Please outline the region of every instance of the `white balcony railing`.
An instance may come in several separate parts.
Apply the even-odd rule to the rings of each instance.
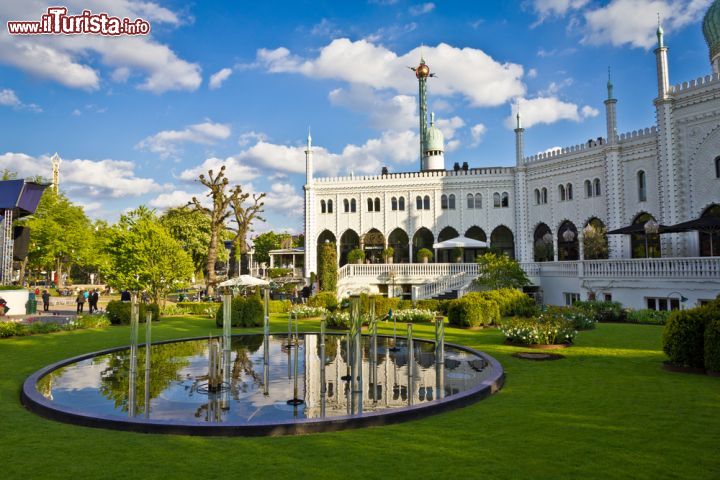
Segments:
[[[673,258],[624,259],[604,260],[587,260],[583,262],[584,277],[618,277],[625,278],[654,277],[677,278],[704,278],[720,280],[720,257],[679,257]]]
[[[411,264],[348,264],[339,269],[338,274],[338,281],[350,276],[355,277],[389,278],[387,277],[392,274],[395,278],[420,277],[441,277],[454,275],[460,273],[477,276],[479,273],[479,266],[475,263],[413,263]]]

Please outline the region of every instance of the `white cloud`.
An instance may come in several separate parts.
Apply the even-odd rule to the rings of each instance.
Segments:
[[[710,0],[681,0],[669,2],[665,0],[614,0],[602,7],[587,11],[584,15],[586,23],[586,30],[582,42],[589,44],[603,44],[608,43],[614,46],[628,45],[647,49],[653,47],[657,41],[655,33],[657,28],[656,12],[660,14],[665,32],[678,30],[689,24],[699,21],[710,3]]]
[[[517,103],[519,104],[523,127],[528,128],[538,124],[549,124],[564,120],[568,120],[578,122],[589,117],[593,117],[598,115],[598,110],[588,106],[580,108],[576,104],[563,101],[555,97],[538,97],[530,99],[520,98],[517,102],[512,105],[512,111],[510,116],[506,118],[504,123],[507,128],[513,129],[516,125],[516,116],[518,109]]]
[[[161,93],[170,90],[196,90],[202,81],[199,65],[181,59],[167,46],[157,42],[152,36],[135,36],[105,37],[94,35],[59,35],[11,36],[4,28],[0,33],[0,62],[14,66],[35,76],[52,80],[68,87],[95,90],[101,86],[101,76],[97,62],[113,69],[109,77],[114,81],[124,82],[134,73],[141,73],[145,78],[136,87],[156,93]],[[64,4],[72,14],[87,9],[96,12],[102,12],[121,17],[142,18],[156,24],[178,25],[180,21],[175,13],[152,2],[124,0],[68,0]],[[15,20],[38,20],[41,13],[47,9],[47,4],[39,0],[29,0],[20,2],[0,2],[0,17]]]
[[[222,159],[215,157],[208,158],[201,164],[195,167],[182,171],[179,177],[182,181],[192,182],[197,181],[200,174],[207,175],[209,170],[213,170],[216,175],[223,165],[226,166],[225,175],[231,183],[238,184],[244,184],[260,176],[260,172],[255,168],[246,164],[245,161],[237,156]]]
[[[238,144],[241,146],[245,146],[251,143],[254,143],[258,141],[265,141],[269,138],[267,135],[261,132],[250,131],[241,134],[238,140]]]
[[[311,28],[310,32],[312,35],[324,37],[333,37],[337,36],[341,34],[341,30],[332,22],[325,18],[322,18],[320,22],[316,24]]]
[[[527,74],[528,78],[532,79],[537,77],[537,70],[534,68],[530,68],[532,69],[529,69]]]
[[[282,212],[285,216],[303,210],[304,200],[294,185],[289,183],[274,183],[264,200],[266,209]]]
[[[445,152],[451,152],[458,149],[460,145],[460,141],[454,137],[458,130],[465,126],[465,122],[460,117],[456,116],[449,119],[445,119],[441,118],[436,120],[437,127],[440,129],[443,134],[445,141]]]
[[[483,124],[477,124],[472,126],[470,130],[472,141],[470,145],[471,147],[475,147],[481,143],[483,137],[487,130],[486,126]]]
[[[220,140],[228,139],[232,131],[228,125],[207,121],[205,122],[188,126],[182,130],[167,130],[159,132],[157,134],[147,137],[136,145],[136,148],[143,149],[159,154],[161,158],[167,158],[176,155],[180,150],[180,144],[186,143],[213,144]]]
[[[545,97],[549,97],[554,96],[561,90],[572,85],[575,81],[571,78],[566,78],[557,82],[554,81],[550,83],[546,89],[538,92],[539,96]]]
[[[546,154],[554,152],[560,150],[562,150],[562,147],[558,146],[554,146],[537,153],[540,154]]]
[[[163,210],[165,210],[169,208],[185,206],[191,200],[193,196],[197,196],[202,202],[205,198],[204,196],[182,190],[175,190],[171,192],[160,194],[149,202],[149,206]]]
[[[42,109],[37,105],[33,103],[27,104],[21,102],[19,98],[15,92],[11,89],[0,89],[0,106],[6,106],[11,107],[17,110],[23,109],[28,110],[35,112],[42,112]]]
[[[111,160],[63,159],[60,168],[60,181],[61,189],[78,196],[86,198],[117,198],[127,196],[138,196],[163,188],[152,179],[139,177],[134,172],[135,164],[129,161]],[[0,169],[6,169],[17,172],[20,177],[32,177],[39,175],[45,178],[52,178],[52,171],[50,157],[46,155],[34,157],[21,153],[8,153],[0,155]]]
[[[344,107],[354,111],[365,113],[370,116],[370,123],[372,127],[382,130],[401,130],[411,128],[419,124],[416,108],[416,98],[409,95],[388,95],[384,92],[378,94],[368,86],[354,85],[348,89],[338,88],[328,93],[331,104]]]
[[[211,76],[209,82],[209,89],[217,89],[221,87],[222,83],[230,77],[232,73],[232,69],[226,67],[220,70]]]
[[[421,4],[410,7],[409,12],[412,16],[417,16],[425,14],[432,12],[435,8],[435,4],[431,2]]]
[[[538,23],[540,23],[550,16],[564,16],[568,11],[580,9],[585,6],[590,0],[532,0],[532,7],[537,13],[539,17]]]
[[[366,86],[376,89],[392,89],[401,94],[414,95],[417,88],[417,81],[406,66],[416,64],[420,56],[420,48],[416,48],[400,56],[384,47],[365,40],[352,41],[346,38],[334,40],[321,49],[317,58],[305,59],[293,54],[285,46],[273,50],[259,49],[256,61],[271,73],[297,73],[313,78],[330,78],[342,80],[352,84]],[[439,73],[439,77],[430,79],[428,88],[434,96],[463,96],[474,106],[496,106],[525,93],[525,87],[521,80],[524,68],[518,64],[498,62],[481,50],[470,48],[458,48],[442,43],[434,47],[423,47],[423,54],[432,70]]]

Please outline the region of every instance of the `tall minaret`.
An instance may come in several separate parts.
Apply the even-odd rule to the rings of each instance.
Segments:
[[[658,91],[658,98],[662,99],[666,98],[669,91],[668,53],[668,49],[664,44],[663,37],[664,33],[660,22],[660,18],[658,14],[658,25],[657,32],[658,46],[655,50],[657,71]]]
[[[430,73],[430,69],[426,64],[421,54],[420,64],[416,67],[410,67],[415,73],[419,86],[419,122],[420,144],[419,153],[420,151],[420,171],[424,170],[423,161],[427,131],[427,92],[426,83],[428,77],[432,77],[435,75]]]
[[[59,190],[59,169],[61,161],[60,156],[56,153],[51,157],[52,169],[52,188],[56,195]]]
[[[518,109],[516,117],[516,127],[514,131],[516,138],[516,165],[521,166],[524,161],[524,129],[521,125],[521,117],[518,102]]]
[[[304,277],[309,278],[311,273],[317,273],[317,250],[313,248],[316,242],[315,201],[313,183],[312,139],[308,129],[307,144],[305,152],[306,158],[306,184],[304,188],[305,199],[304,210],[305,254],[305,268]]]
[[[616,143],[617,131],[617,125],[616,108],[617,100],[613,96],[613,86],[610,75],[610,67],[608,67],[608,78],[607,87],[608,97],[604,102],[606,109],[607,144],[613,145]]]

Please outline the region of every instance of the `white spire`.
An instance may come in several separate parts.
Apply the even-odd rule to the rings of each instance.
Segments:
[[[311,127],[308,127],[307,145],[308,149],[309,150],[310,150],[312,146]]]

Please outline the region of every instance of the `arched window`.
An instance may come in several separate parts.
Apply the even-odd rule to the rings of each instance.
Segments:
[[[559,185],[558,189],[559,199],[561,201],[565,201],[566,197],[565,187],[563,185]]]
[[[541,191],[542,204],[547,204],[548,200],[547,188],[543,187]]]
[[[344,199],[343,202],[344,213],[348,213],[350,210],[349,200],[348,199]]]
[[[356,199],[352,198],[350,202],[350,208],[351,212],[355,213],[357,209],[357,206]]]
[[[719,156],[715,158],[715,168],[716,178],[720,178],[720,156]]]
[[[638,198],[639,202],[643,202],[647,200],[646,181],[646,176],[644,171],[640,170],[637,174],[637,180]]]
[[[502,208],[509,207],[509,195],[507,192],[503,192],[502,195]]]
[[[391,210],[396,212],[398,204],[397,203],[397,199],[396,197],[392,197],[391,200]]]
[[[469,193],[471,194],[467,194],[467,208],[469,209],[473,209],[475,208],[474,203],[474,198],[473,194]]]
[[[585,180],[584,184],[585,186],[585,193],[588,198],[593,196],[593,191],[592,184],[590,180]]]
[[[405,209],[405,202],[404,197],[399,197],[399,209],[400,211],[404,211]]]
[[[376,197],[374,201],[374,211],[378,212],[381,210],[381,206],[380,199]]]
[[[417,196],[416,199],[416,209],[418,210],[422,210],[423,206],[423,204],[421,196]]]
[[[501,207],[501,197],[499,193],[497,192],[496,191],[493,195],[493,204],[494,208],[498,208]]]
[[[368,212],[372,212],[373,210],[373,199],[371,198],[367,198],[367,210]]]
[[[430,198],[427,194],[423,199],[423,207],[425,210],[429,210],[430,208]]]
[[[476,193],[475,196],[475,208],[477,209],[481,209],[482,207],[482,196],[480,193]]]
[[[536,205],[541,203],[540,189],[536,189],[534,190],[535,198],[535,203]]]
[[[321,213],[326,213],[326,204],[325,200],[321,200],[320,203],[321,209]]]
[[[454,194],[450,194],[448,200],[448,208],[451,209],[455,209],[456,207],[456,197]]]
[[[448,196],[443,194],[441,197],[441,209],[446,210],[444,209],[448,209]]]
[[[328,199],[327,208],[328,213],[333,213],[333,201]]]
[[[572,200],[573,198],[573,188],[571,183],[568,183],[566,186],[566,196],[567,200]]]
[[[594,195],[596,196],[600,196],[601,194],[601,188],[600,179],[598,178],[596,178],[593,183],[594,185]]]

